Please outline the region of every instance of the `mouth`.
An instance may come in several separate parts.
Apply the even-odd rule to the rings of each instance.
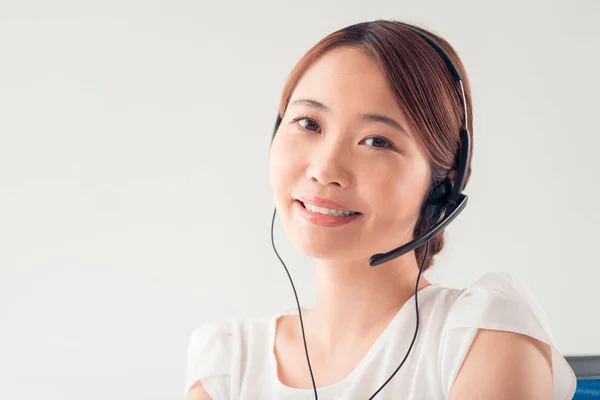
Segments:
[[[349,210],[342,210],[320,207],[310,203],[298,200],[294,200],[297,202],[305,209],[312,213],[324,215],[326,216],[342,218],[359,215],[362,213],[358,212]]]

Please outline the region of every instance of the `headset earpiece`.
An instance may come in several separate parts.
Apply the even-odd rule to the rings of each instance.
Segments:
[[[435,224],[439,219],[446,206],[453,189],[453,181],[448,177],[439,182],[431,192],[425,205],[422,215],[431,224]]]

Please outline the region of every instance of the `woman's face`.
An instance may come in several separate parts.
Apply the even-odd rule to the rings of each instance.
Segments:
[[[425,154],[417,143],[414,132],[409,131],[403,112],[398,106],[384,75],[378,64],[355,48],[341,47],[328,52],[312,65],[301,78],[291,98],[271,147],[270,158],[270,177],[277,212],[294,246],[308,256],[330,260],[367,260],[372,254],[388,251],[412,239],[412,235],[429,182],[429,166]],[[335,202],[338,206],[324,208],[349,210],[360,213],[351,217],[321,217],[305,208],[299,200],[311,196]],[[310,198],[306,202],[318,203],[318,199]]]

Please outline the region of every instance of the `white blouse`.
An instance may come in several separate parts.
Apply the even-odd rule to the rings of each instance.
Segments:
[[[464,289],[449,288],[435,283],[418,291],[419,315],[419,332],[409,356],[403,366],[375,399],[435,400],[448,398],[454,381],[478,328],[518,332],[552,346],[554,400],[572,399],[576,389],[576,376],[556,346],[545,313],[526,287],[516,281],[507,273],[486,273],[470,286]],[[314,389],[299,389],[286,386],[279,381],[274,350],[275,327],[278,316],[297,313],[295,308],[275,314],[249,318],[206,322],[193,332],[189,342],[185,394],[198,379],[214,400],[255,399],[314,400]],[[369,399],[389,377],[402,361],[412,340],[416,319],[413,295],[403,306],[353,371],[344,379],[331,385],[317,388],[319,400],[346,399]],[[308,368],[304,363],[298,368]]]

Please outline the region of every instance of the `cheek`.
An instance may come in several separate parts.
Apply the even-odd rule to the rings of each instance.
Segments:
[[[291,161],[292,150],[288,148],[285,140],[282,140],[276,136],[271,147],[270,154],[269,170],[270,178],[270,182],[276,202],[289,199],[291,192],[294,175],[295,166]]]
[[[367,178],[368,185],[364,187],[365,191],[365,195],[369,197],[368,203],[372,204],[374,213],[380,217],[376,218],[381,222],[387,225],[392,225],[401,222],[405,223],[409,220],[418,218],[422,201],[426,187],[426,171],[421,168],[408,168],[396,165],[392,168],[388,168],[375,174],[370,174]]]

